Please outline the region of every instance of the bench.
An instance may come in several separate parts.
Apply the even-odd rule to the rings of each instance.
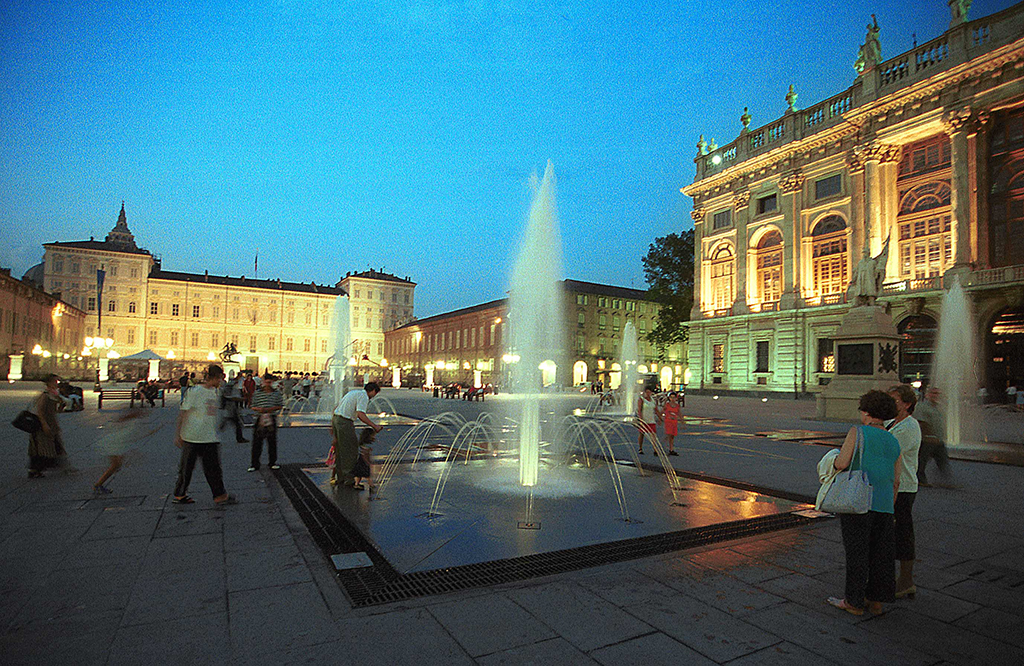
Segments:
[[[465,391],[464,396],[464,400],[469,401],[484,401],[485,392],[483,388],[470,388]]]
[[[161,403],[161,407],[165,406],[165,389],[159,387],[153,399],[155,403],[158,399]],[[133,399],[138,399],[141,406],[144,406],[148,399],[136,388],[136,395]]]
[[[135,400],[139,400],[143,405],[145,402],[145,398],[139,395],[136,389],[101,389],[98,400],[98,409],[102,409],[104,400],[130,400],[130,407],[134,407]],[[159,399],[161,402],[161,406],[165,406],[164,389],[160,389],[154,400]]]

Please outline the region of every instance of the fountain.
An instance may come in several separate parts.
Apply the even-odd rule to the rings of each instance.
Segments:
[[[945,431],[947,446],[957,446],[969,441],[966,409],[974,398],[974,392],[979,384],[977,363],[980,357],[975,342],[972,310],[970,301],[958,278],[954,278],[953,284],[943,296],[936,349],[932,372],[933,383],[939,390],[944,400],[946,424]]]
[[[535,193],[518,259],[513,269],[510,287],[508,356],[517,359],[512,369],[510,389],[517,397],[519,450],[520,484],[527,487],[537,485],[541,440],[541,408],[542,394],[545,388],[557,386],[558,371],[565,368],[564,294],[561,288],[561,249],[555,204],[555,180],[552,163],[548,161],[542,180],[532,179]]]
[[[627,321],[623,330],[622,349],[621,357],[623,406],[626,414],[635,413],[638,400],[639,387],[638,382],[638,372],[639,354],[637,333],[632,321]]]
[[[332,414],[346,391],[346,382],[349,365],[348,351],[351,345],[350,324],[350,303],[347,295],[336,297],[331,320],[331,355],[326,364],[328,378],[328,384],[323,388],[317,408],[317,414]]]

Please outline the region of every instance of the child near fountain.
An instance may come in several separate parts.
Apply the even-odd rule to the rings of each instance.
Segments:
[[[678,420],[680,412],[680,406],[677,392],[673,391],[669,393],[668,400],[662,409],[662,419],[669,446],[668,451],[668,456],[679,455],[674,450],[674,440],[678,432]]]
[[[359,445],[359,455],[353,468],[351,473],[354,478],[353,490],[361,490],[371,485],[370,480],[371,472],[370,457],[372,450],[371,445],[375,438],[375,431],[371,428],[366,428],[362,430]],[[361,483],[366,480],[366,487]]]

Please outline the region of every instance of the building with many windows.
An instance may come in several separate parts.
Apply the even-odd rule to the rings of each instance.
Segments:
[[[760,127],[750,127],[750,114],[742,115],[740,136],[722,147],[699,140],[695,181],[681,190],[694,200],[695,250],[695,302],[689,326],[689,364],[695,386],[717,389],[816,392],[836,371],[832,339],[847,308],[846,293],[854,267],[864,253],[888,252],[884,297],[902,337],[899,374],[907,381],[928,378],[942,295],[956,278],[966,287],[974,306],[978,339],[983,347],[983,379],[992,395],[1000,395],[1007,385],[1024,383],[1024,3],[970,22],[952,1],[953,18],[947,32],[912,50],[882,61],[878,25],[870,26],[855,66],[858,74],[852,86],[808,108],[799,109],[791,86],[784,115]]]
[[[0,353],[2,357],[0,376],[13,380],[23,377],[39,377],[51,371],[65,377],[76,377],[84,375],[85,363],[80,354],[84,337],[86,313],[62,301],[59,297],[47,293],[28,280],[19,280],[11,276],[9,269],[0,269]]]
[[[353,350],[349,355],[356,358],[358,374],[381,366],[384,356],[385,332],[410,321],[413,317],[415,284],[408,277],[402,278],[382,271],[372,270],[346,274],[339,284],[340,288],[350,296],[350,330]]]
[[[116,225],[104,240],[45,243],[41,280],[46,292],[61,294],[63,298],[86,313],[84,335],[113,339],[115,352],[123,357],[147,348],[192,370],[219,358],[220,351],[230,342],[238,350],[243,367],[255,370],[316,372],[322,370],[332,352],[331,319],[336,298],[346,293],[345,286],[354,291],[353,312],[358,333],[353,335],[369,345],[361,350],[373,361],[382,359],[384,329],[412,316],[414,283],[374,271],[346,276],[336,286],[182,272],[165,270],[159,257],[138,247],[127,225],[123,204]],[[100,292],[97,271],[104,271]]]
[[[618,385],[623,334],[626,323],[632,321],[638,332],[641,371],[660,374],[664,387],[681,384],[684,371],[684,344],[674,345],[660,353],[645,337],[655,327],[660,306],[649,300],[645,291],[566,279],[563,283],[565,297],[566,349],[571,350],[572,370],[562,376],[575,385],[602,379],[610,388]],[[501,299],[407,323],[385,334],[385,354],[391,366],[400,368],[401,374],[407,384],[460,382],[464,384],[503,384],[506,370],[507,299]]]

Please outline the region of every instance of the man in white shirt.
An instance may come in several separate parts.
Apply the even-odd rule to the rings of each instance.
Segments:
[[[195,502],[187,493],[197,458],[202,460],[204,474],[213,494],[215,503],[219,505],[236,503],[236,499],[227,493],[224,487],[219,454],[219,442],[217,436],[217,426],[219,397],[217,389],[224,380],[224,372],[220,365],[210,365],[204,384],[191,386],[183,398],[176,426],[175,443],[181,450],[177,480],[172,501],[177,504],[190,504]]]
[[[354,389],[348,392],[341,400],[332,417],[332,441],[335,451],[335,463],[336,477],[347,486],[353,485],[354,479],[351,473],[359,454],[359,447],[355,429],[355,421],[359,420],[377,432],[383,428],[372,421],[367,415],[368,404],[381,390],[376,382],[367,382],[362,390]]]

